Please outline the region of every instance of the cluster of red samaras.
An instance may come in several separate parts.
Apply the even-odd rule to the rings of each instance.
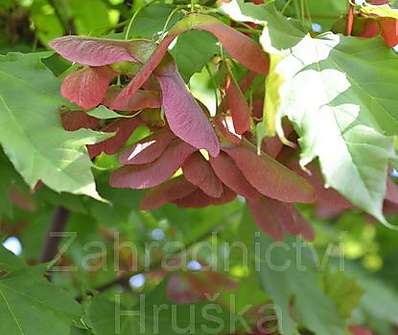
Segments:
[[[371,38],[376,36],[380,34],[384,40],[386,44],[390,47],[395,47],[398,43],[398,20],[393,18],[376,18],[369,18],[364,21],[361,27],[357,33],[358,36],[367,38]],[[375,5],[382,5],[389,4],[389,0],[368,0],[369,3]]]
[[[193,13],[180,21],[158,45],[148,40],[133,40],[127,41],[68,36],[51,41],[51,47],[68,60],[83,65],[82,69],[67,75],[61,86],[62,95],[85,110],[91,109],[101,104],[125,114],[104,126],[84,112],[67,112],[62,114],[65,129],[72,131],[81,128],[99,129],[105,132],[115,132],[114,136],[100,143],[87,147],[92,158],[103,152],[113,154],[121,152],[120,161],[123,166],[111,175],[111,186],[122,188],[149,189],[141,204],[142,209],[151,210],[170,202],[182,208],[198,208],[230,202],[239,195],[245,198],[256,222],[261,229],[276,239],[283,239],[285,234],[301,235],[308,239],[313,239],[313,230],[294,207],[294,203],[316,203],[319,209],[332,207],[341,210],[352,206],[334,191],[325,189],[319,172],[315,167],[312,176],[303,173],[289,151],[276,139],[266,139],[259,155],[251,140],[250,130],[254,122],[253,113],[242,92],[245,80],[238,84],[230,72],[225,82],[224,97],[218,115],[211,117],[206,109],[190,93],[180,75],[173,59],[168,52],[168,47],[177,35],[189,29],[197,29],[210,32],[217,38],[229,54],[248,69],[248,78],[268,72],[268,57],[252,39],[212,17]],[[126,143],[136,128],[143,123],[152,130],[151,135],[126,148]],[[126,86],[111,85],[115,78],[121,75],[130,80]],[[160,122],[160,108],[164,114],[167,122]],[[134,115],[141,110],[138,116],[125,118]],[[181,168],[182,174],[175,176]]]

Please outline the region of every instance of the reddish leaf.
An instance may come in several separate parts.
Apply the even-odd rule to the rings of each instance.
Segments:
[[[82,69],[68,75],[64,80],[61,86],[61,94],[66,98],[84,109],[90,109],[100,104],[104,97],[110,83],[115,75],[115,73],[109,67],[100,67],[94,68],[90,67],[88,68]]]
[[[223,185],[214,173],[213,170],[209,164],[205,159],[199,152],[195,152],[186,160],[182,166],[182,168],[185,178],[193,184],[200,188],[203,192],[212,197],[218,198],[222,195],[223,191]]]
[[[312,228],[302,217],[291,204],[286,204],[279,201],[263,197],[259,197],[254,199],[248,199],[248,205],[259,228],[272,237],[277,240],[282,240],[287,232],[294,235],[301,235],[308,240],[312,240],[314,237],[314,232]]]
[[[113,187],[126,188],[141,189],[153,187],[161,184],[171,177],[181,166],[187,157],[191,155],[196,149],[184,142],[177,140],[172,142],[158,159],[151,163],[143,165],[132,165],[123,167],[112,174],[111,177],[110,182]]]
[[[199,188],[187,196],[183,198],[173,201],[178,207],[187,208],[201,208],[206,207],[212,205],[221,205],[229,202],[235,199],[236,194],[228,188],[224,186],[224,191],[220,198],[214,198],[207,195],[201,190]]]
[[[223,148],[223,149],[235,162],[250,184],[262,194],[271,198],[286,202],[299,202],[308,203],[315,201],[315,193],[312,187],[306,180],[289,169],[268,155],[264,153],[257,155],[255,149],[247,145],[239,145]]]
[[[93,38],[77,36],[65,36],[63,37],[57,38],[50,42],[49,46],[66,59],[83,65],[94,66],[100,66],[113,64],[117,62],[126,61],[137,62],[142,60],[142,53],[147,53],[152,43],[144,40],[129,41],[105,39]]]
[[[98,155],[103,152],[110,154],[115,154],[126,142],[137,127],[141,124],[140,120],[136,118],[130,119],[119,119],[111,123],[101,131],[108,132],[117,132],[114,136],[106,140],[101,142],[87,147],[91,158]]]
[[[137,90],[135,94],[131,96],[126,99],[124,104],[118,105],[118,110],[127,112],[140,110],[148,108],[161,108],[160,97],[159,92],[150,90]],[[121,91],[121,89],[117,87],[111,87],[107,92],[102,104],[108,107],[112,107],[114,101]]]
[[[130,148],[124,151],[119,158],[119,161],[124,165],[134,165],[151,163],[155,160],[160,157],[160,156],[175,137],[168,129],[166,130],[162,130],[145,138],[137,143],[136,143]]]
[[[249,184],[239,169],[231,158],[226,154],[222,152],[215,158],[210,158],[209,161],[215,173],[222,182],[232,190],[237,193],[247,198],[251,198],[258,197],[260,193]]]
[[[236,131],[236,133],[241,135],[250,130],[250,108],[241,90],[235,81],[234,78],[228,77],[226,87],[226,96],[228,108],[230,110],[232,117],[234,128]]]
[[[384,18],[380,20],[381,28],[381,34],[384,39],[386,43],[389,47],[393,47],[397,45],[398,43],[398,20],[391,18]]]
[[[219,144],[218,139],[210,122],[200,107],[186,87],[184,82],[177,70],[174,61],[168,57],[162,64],[160,68],[156,71],[156,76],[159,80],[162,92],[162,103],[168,123],[174,134],[186,142],[199,149],[205,149],[213,156],[217,156],[219,152]]]
[[[82,128],[93,129],[97,128],[99,125],[98,119],[88,115],[86,112],[80,111],[76,111],[72,112],[68,111],[69,112],[64,112],[61,114],[61,118],[62,124],[65,130],[70,131],[74,131]]]
[[[178,177],[171,179],[156,187],[151,189],[150,191],[146,193],[140,204],[140,208],[144,210],[151,210],[156,209],[166,204],[186,196],[193,192],[197,187],[193,185],[184,178],[184,176],[178,176]]]

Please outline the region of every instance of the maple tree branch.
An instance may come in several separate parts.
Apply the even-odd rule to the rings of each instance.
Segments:
[[[54,259],[58,252],[58,248],[61,241],[63,237],[55,237],[56,233],[64,232],[69,216],[69,212],[65,207],[60,206],[55,209],[50,227],[49,228],[43,249],[41,259],[40,259],[42,263],[48,262]]]

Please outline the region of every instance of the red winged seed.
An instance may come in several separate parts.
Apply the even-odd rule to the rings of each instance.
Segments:
[[[200,107],[186,87],[184,82],[177,70],[174,61],[170,58],[166,58],[156,72],[156,76],[160,84],[162,93],[162,103],[168,123],[174,134],[186,142],[198,149],[205,149],[214,157],[218,155],[220,149],[218,139],[210,122]]]
[[[141,124],[141,120],[136,118],[130,119],[119,119],[111,123],[101,131],[108,132],[117,132],[114,136],[106,140],[96,144],[87,146],[90,157],[94,157],[98,155],[103,152],[110,154],[115,154],[126,142],[137,127]]]
[[[281,157],[285,165],[307,180],[314,188],[316,195],[316,204],[315,204],[317,215],[322,218],[327,218],[336,217],[346,210],[353,207],[353,205],[336,191],[331,188],[326,188],[321,172],[315,164],[311,164],[306,167],[311,173],[310,175],[303,170],[296,159],[293,160],[294,156],[289,156],[287,157]],[[292,149],[286,148],[281,155],[282,156],[287,154]]]
[[[199,24],[193,28],[203,30],[212,33],[221,43],[226,51],[234,58],[251,71],[258,73],[267,74],[269,70],[269,60],[268,56],[259,46],[259,45],[250,38],[242,33],[226,25],[219,21],[218,23],[203,24]]]
[[[218,177],[214,174],[213,170],[209,164],[205,159],[199,152],[195,152],[186,160],[182,166],[182,168],[184,175],[187,180],[201,189],[205,193],[210,196],[217,198],[221,196],[223,192],[223,186]]]
[[[156,209],[166,204],[186,196],[193,192],[197,188],[189,182],[182,175],[175,178],[171,179],[156,187],[147,192],[142,200],[141,199],[140,208],[144,210],[151,210]]]
[[[240,138],[238,134],[236,134],[234,129],[232,129],[233,127],[232,122],[228,122],[230,117],[228,117],[216,116],[213,120],[215,127],[216,130],[219,135],[222,139],[222,141],[227,141],[228,143],[239,144],[240,144],[241,140],[241,136]]]
[[[122,61],[138,62],[137,58],[132,55],[129,51],[130,43],[129,41],[103,39],[75,36],[70,35],[54,39],[48,44],[52,48],[64,58],[72,62],[75,62],[83,65],[94,66],[102,66],[111,64]]]
[[[61,87],[61,94],[67,99],[73,102],[84,109],[90,109],[95,107],[100,104],[103,99],[110,84],[116,73],[108,67],[91,67],[82,69],[72,73],[63,80]]]
[[[286,231],[293,235],[300,235],[307,240],[310,241],[314,240],[315,236],[315,233],[313,228],[310,224],[301,214],[297,209],[295,209],[293,205],[289,204],[283,204],[288,212],[290,211],[292,219],[293,220],[287,221],[282,222]]]
[[[126,150],[120,155],[119,160],[123,165],[134,165],[151,163],[155,160],[160,157],[160,156],[175,137],[169,130],[163,131],[162,130],[158,132],[147,137],[135,144],[130,148]]]
[[[385,200],[387,200],[391,202],[391,203],[398,204],[398,185],[395,183],[389,178],[387,180],[387,184],[386,191]]]
[[[196,149],[188,144],[179,140],[176,140],[172,142],[158,159],[151,163],[143,165],[135,165],[125,166],[114,172],[111,176],[110,183],[112,187],[139,189],[150,188],[161,184],[171,177],[181,166],[187,157],[189,157]]]
[[[226,187],[224,187],[224,191],[220,198],[214,198],[207,195],[201,190],[198,188],[193,192],[187,196],[183,198],[173,201],[173,203],[182,208],[201,208],[206,207],[212,205],[221,205],[230,202],[236,198],[236,193],[235,193]]]
[[[282,240],[286,232],[294,235],[301,235],[308,240],[312,240],[314,237],[314,233],[312,228],[301,216],[292,205],[283,203],[279,201],[263,197],[259,197],[255,199],[248,199],[248,205],[259,228],[272,237],[277,240]]]
[[[282,216],[279,215],[275,209],[271,207],[270,203],[266,201],[266,199],[262,197],[260,197],[253,199],[248,199],[247,204],[251,212],[258,227],[264,232],[272,237],[276,240],[283,240],[284,236],[284,231],[282,223],[283,220],[290,219],[288,214],[282,211]]]
[[[240,62],[249,69],[257,73],[268,73],[269,67],[269,57],[252,39],[228,26],[213,17],[200,14],[193,14],[178,22],[176,25],[161,42],[155,51],[129,84],[121,93],[114,102],[113,109],[118,109],[128,97],[133,95],[147,80],[166,54],[169,46],[177,36],[186,31],[192,29],[207,31],[219,39],[229,54]]]
[[[398,43],[398,20],[391,18],[384,18],[380,20],[381,30],[381,34],[384,39],[386,43],[389,47],[393,47],[397,45]]]
[[[368,38],[372,38],[378,35],[380,30],[380,28],[378,22],[372,19],[368,19],[364,24],[364,27],[362,31],[359,35],[361,37]]]
[[[268,137],[264,138],[263,142],[261,147],[264,152],[273,158],[277,158],[280,153],[282,152],[285,147],[285,146],[277,135],[273,137]],[[288,123],[283,123],[283,131],[284,135],[288,140],[290,135],[292,135],[293,131],[293,127]],[[303,171],[301,168],[299,170]],[[290,169],[294,170],[293,168]]]
[[[160,108],[161,106],[160,96],[159,92],[150,90],[138,90],[135,94],[131,96],[125,101],[124,105],[119,105],[117,110],[127,112],[150,108]],[[111,87],[107,92],[102,104],[108,107],[112,107],[114,101],[121,91],[121,89],[116,87]]]
[[[222,148],[234,161],[249,183],[261,193],[266,196],[275,199],[285,202],[296,202],[309,203],[315,201],[315,193],[312,187],[306,180],[277,161],[268,155],[262,152],[261,155],[257,155],[256,150],[248,145],[240,145]]]
[[[61,113],[61,121],[63,126],[65,130],[69,131],[73,131],[84,128],[91,129],[96,129],[99,125],[98,119],[88,115],[86,112],[80,111],[70,111],[66,112]]]
[[[254,198],[260,196],[256,189],[251,186],[241,172],[234,162],[227,154],[222,152],[215,158],[210,158],[209,161],[215,173],[220,180],[233,191],[247,198]]]
[[[156,68],[160,63],[167,52],[169,46],[177,35],[172,33],[164,38],[145,64],[144,64],[130,82],[120,93],[115,99],[112,104],[110,108],[118,110],[123,108],[130,97],[135,95],[135,94],[143,85],[148,79]]]
[[[230,110],[233,122],[234,128],[236,131],[236,133],[241,135],[250,130],[250,115],[251,113],[250,108],[241,90],[233,78],[228,78],[226,88],[226,96],[228,108]]]

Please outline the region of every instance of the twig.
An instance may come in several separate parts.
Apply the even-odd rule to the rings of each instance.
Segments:
[[[347,36],[351,36],[352,34],[354,19],[354,6],[349,0],[349,7],[347,16],[346,29],[346,34]]]
[[[69,211],[61,206],[56,208],[53,217],[51,224],[48,231],[43,250],[41,258],[41,262],[45,263],[50,261],[54,259],[58,252],[58,248],[60,243],[62,239],[61,237],[56,237],[57,233],[62,233],[65,229],[69,216]]]
[[[99,292],[103,292],[112,287],[118,285],[127,286],[129,279],[133,276],[144,272],[148,272],[156,270],[160,268],[162,264],[163,258],[160,258],[146,267],[145,266],[140,269],[131,272],[127,272],[116,278],[100,286],[95,288],[89,292],[85,293],[91,296],[93,291]],[[189,249],[197,243],[211,237],[215,230],[210,230],[205,233],[198,238],[188,243],[184,246],[176,250],[170,257],[176,256],[181,253]],[[83,295],[79,295],[76,299],[79,303],[83,299]],[[220,225],[219,224],[218,229],[226,224],[224,223]]]
[[[61,13],[58,8],[54,0],[48,0],[49,5],[54,8],[54,14],[59,21],[63,28],[65,33],[68,34],[74,34],[76,33],[75,28],[73,22],[74,21],[70,19],[66,20],[62,17]]]

